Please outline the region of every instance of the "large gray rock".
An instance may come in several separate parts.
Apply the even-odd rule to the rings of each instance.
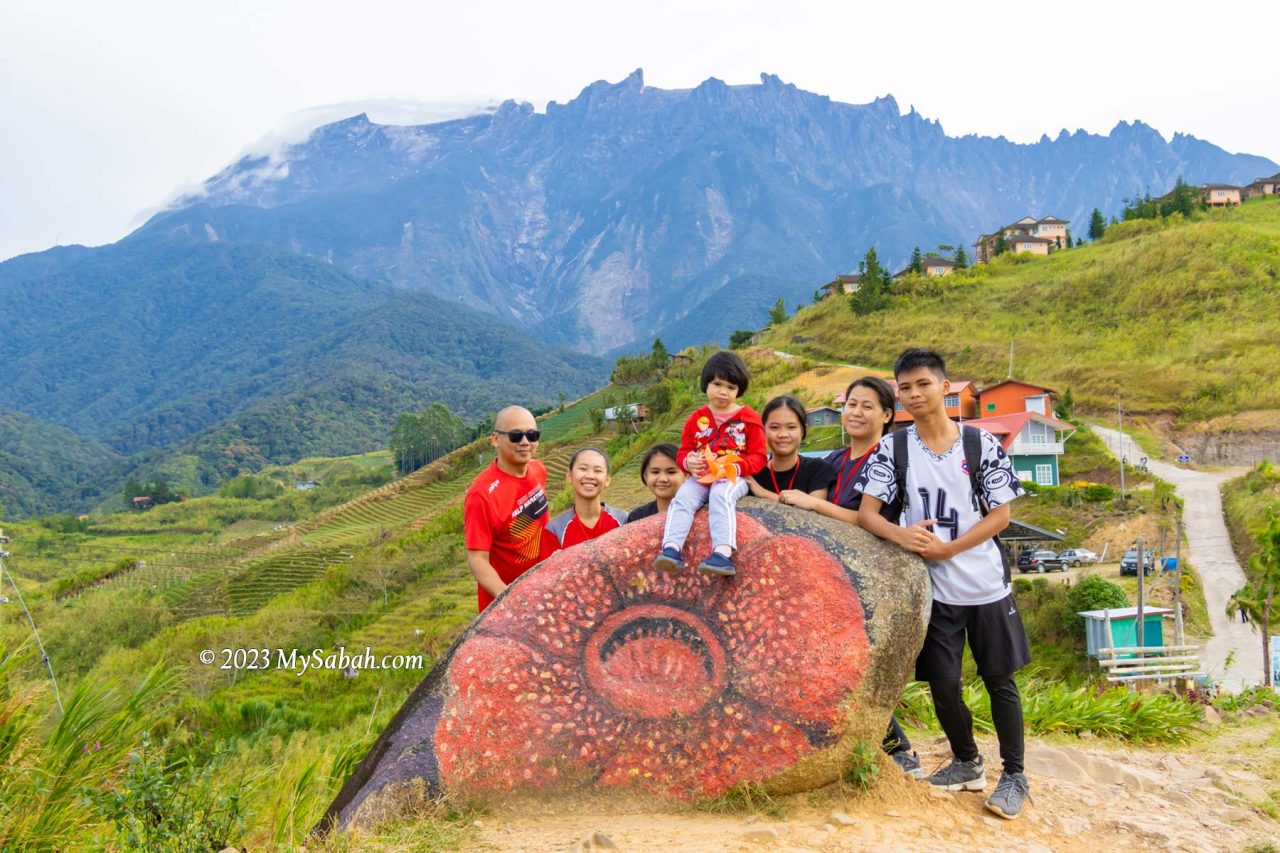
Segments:
[[[674,576],[652,570],[664,518],[651,518],[553,556],[515,582],[456,642],[415,690],[330,806],[321,826],[375,823],[432,796],[484,800],[523,794],[555,795],[588,790],[687,799],[719,796],[738,784],[756,783],[781,794],[831,783],[858,742],[878,744],[923,640],[930,600],[927,573],[922,561],[849,525],[776,504],[746,498],[738,511],[738,575],[731,579],[704,577],[691,568]],[[699,514],[683,556],[691,567],[711,551],[704,512]]]

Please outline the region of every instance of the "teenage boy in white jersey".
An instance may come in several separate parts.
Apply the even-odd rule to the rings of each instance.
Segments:
[[[1024,742],[1022,707],[1014,673],[1031,661],[1029,647],[1012,592],[1005,563],[995,537],[1009,524],[1010,502],[1024,494],[1005,451],[989,433],[977,430],[969,439],[972,456],[980,453],[978,475],[971,479],[962,429],[946,416],[944,400],[950,389],[942,356],[926,349],[908,349],[899,356],[894,369],[899,399],[915,423],[884,437],[862,470],[855,488],[863,493],[859,514],[859,526],[925,558],[933,586],[932,610],[924,644],[916,663],[916,679],[929,682],[937,716],[954,753],[949,764],[925,780],[947,790],[985,790],[985,766],[974,739],[971,713],[961,698],[961,661],[966,637],[989,695],[1004,771],[986,807],[1008,820],[1018,817],[1029,790],[1023,770]],[[902,499],[905,504],[898,526],[880,515],[881,506]],[[903,461],[906,465],[903,495],[898,494]],[[906,442],[906,455],[899,447],[895,464],[895,445]]]

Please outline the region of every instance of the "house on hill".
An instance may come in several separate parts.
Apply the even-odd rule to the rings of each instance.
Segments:
[[[948,275],[955,270],[957,265],[954,260],[936,254],[930,253],[922,256],[921,263],[924,274],[929,277],[936,277]],[[908,268],[896,273],[894,278],[898,278],[907,274],[912,271]]]
[[[1028,411],[1049,417],[1053,415],[1057,392],[1048,388],[1016,380],[1008,379],[981,390],[978,394],[978,416],[983,418],[1000,416]]]
[[[1050,250],[1068,247],[1068,221],[1051,215],[1038,219],[1027,216],[990,234],[982,234],[975,244],[975,257],[978,262],[988,262],[995,257],[998,240],[1003,233],[1008,252],[1030,252],[1036,254],[1048,254]]]
[[[829,282],[821,287],[824,299],[844,294],[849,294],[854,292],[858,289],[859,283],[859,276],[855,274],[838,275],[833,281]]]
[[[148,509],[154,506],[154,499],[150,496],[136,496],[132,498],[131,505],[134,510],[143,510]]]
[[[1243,188],[1243,198],[1246,200],[1250,198],[1264,196],[1274,196],[1278,194],[1278,187],[1280,187],[1280,172],[1268,178],[1259,178]]]
[[[1019,479],[1047,486],[1060,485],[1059,458],[1064,452],[1064,443],[1076,429],[1072,425],[1033,411],[1023,411],[965,421],[967,425],[983,429],[995,436],[1009,456]]]
[[[841,409],[831,406],[823,406],[819,407],[812,407],[806,409],[807,414],[806,421],[808,427],[839,424],[841,416]]]
[[[1201,196],[1203,203],[1210,207],[1220,207],[1235,206],[1241,204],[1241,194],[1242,188],[1234,185],[1220,184],[1204,184],[1201,188]]]

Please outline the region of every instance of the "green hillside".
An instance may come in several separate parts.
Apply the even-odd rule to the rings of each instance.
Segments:
[[[1005,255],[988,264],[943,278],[900,278],[889,309],[857,317],[843,298],[804,308],[790,322],[764,333],[765,345],[830,361],[890,367],[896,354],[909,345],[933,346],[946,354],[956,375],[984,383],[1006,378],[1013,343],[1013,375],[1063,390],[1069,388],[1085,409],[1113,411],[1117,402],[1136,413],[1170,413],[1181,423],[1252,410],[1280,409],[1280,199],[1262,199],[1231,209],[1164,221],[1140,220],[1113,225],[1100,242],[1043,257]]]
[[[39,513],[56,511],[69,504],[82,505],[96,502],[100,497],[100,485],[107,475],[119,475],[123,464],[120,456],[95,440],[81,437],[70,431],[22,413],[0,408],[0,508],[0,520]]]
[[[182,783],[171,769],[164,784],[190,787],[192,799],[239,794],[245,831],[229,840],[253,847],[296,847],[350,771],[433,662],[475,615],[475,587],[465,565],[461,496],[480,468],[493,457],[484,438],[391,483],[386,453],[343,459],[312,459],[262,473],[227,485],[224,494],[91,519],[48,518],[7,525],[13,556],[8,562],[36,619],[65,696],[78,687],[109,682],[131,690],[157,662],[178,669],[179,682],[165,700],[149,702],[136,724],[151,730],[153,760],[189,757],[206,775]],[[701,397],[695,386],[703,353],[655,378],[669,393],[669,411],[655,411],[640,432],[594,431],[591,410],[645,395],[646,386],[609,387],[541,420],[549,435],[538,453],[547,465],[553,512],[569,504],[563,477],[573,450],[588,443],[606,448],[616,471],[605,501],[628,509],[649,497],[639,482],[639,456],[655,441],[672,440]],[[334,671],[228,670],[198,662],[203,649],[365,649],[378,654],[422,654],[422,669],[366,670],[353,679]],[[1045,526],[1067,528],[1070,544],[1082,544],[1108,524],[1153,517],[1163,511],[1155,489],[1122,502],[1082,504],[1063,489],[1046,489],[1017,511]],[[758,407],[771,394],[797,388],[797,377],[815,367],[809,359],[781,359],[760,348],[747,353],[754,383],[747,401]],[[1057,616],[1046,615],[1033,641],[1043,666],[1065,678],[1081,680],[1079,656],[1061,636]],[[1082,432],[1064,459],[1064,476],[1114,479],[1098,440]],[[20,610],[0,606],[0,659],[31,636]],[[10,687],[40,691],[47,682],[43,669],[30,663],[9,677]],[[102,813],[84,814],[84,834],[110,832]],[[314,491],[296,491],[291,484],[308,478],[322,482]],[[166,809],[191,807],[174,793]],[[813,449],[833,443],[826,433],[809,445]],[[52,708],[47,691],[31,700]],[[436,832],[435,823],[424,821],[418,832]],[[440,850],[435,838],[414,842]]]
[[[0,297],[9,316],[23,319],[0,339],[0,360],[6,365],[4,405],[72,431],[129,457],[122,465],[140,479],[161,474],[190,493],[205,493],[226,477],[308,456],[337,456],[383,448],[396,416],[440,402],[473,421],[516,399],[541,407],[594,390],[608,373],[604,360],[552,347],[476,311],[422,293],[408,292],[350,275],[320,261],[274,247],[151,237],[97,250],[52,253],[48,259],[22,258],[0,264]],[[123,472],[101,465],[84,465],[71,453],[64,479],[73,483],[98,478],[91,488],[76,488],[51,477],[35,477],[35,495],[13,509],[89,510],[86,492],[118,493]]]

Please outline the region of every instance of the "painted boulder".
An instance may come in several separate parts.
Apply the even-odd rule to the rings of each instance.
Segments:
[[[775,792],[804,790],[830,783],[859,740],[878,744],[923,640],[929,600],[927,572],[921,560],[846,524],[776,504],[746,498],[739,504],[737,577],[707,577],[690,568],[674,575],[653,570],[664,518],[650,518],[555,555],[519,579],[458,639],[406,702],[333,802],[321,826],[373,823],[400,813],[425,797],[490,800],[518,795],[616,792],[685,800],[717,796],[742,783],[758,783]],[[711,552],[705,513],[699,513],[683,555],[690,567]]]

